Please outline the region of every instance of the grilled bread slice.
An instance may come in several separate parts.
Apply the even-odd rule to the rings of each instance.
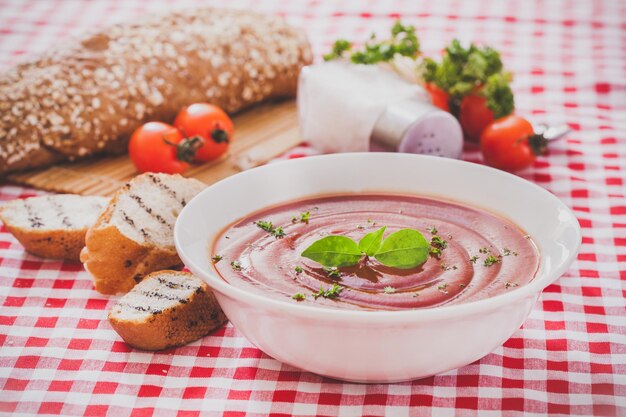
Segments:
[[[119,300],[109,313],[108,319],[114,330],[130,345],[136,348],[146,350],[158,350],[186,344],[203,336],[225,323],[227,319],[207,285],[198,278],[189,273],[166,270],[152,273]]]
[[[93,276],[96,290],[104,294],[126,293],[151,272],[178,266],[182,263],[175,250],[173,236],[173,227],[180,210],[205,186],[202,182],[177,175],[147,173],[136,177],[118,191],[92,227],[87,232],[85,242],[86,246],[81,253],[81,259],[86,270]]]
[[[74,195],[70,194],[53,195],[14,200],[3,205],[0,209],[0,218],[9,232],[13,234],[26,250],[40,257],[78,261],[80,252],[85,244],[85,236],[87,229],[95,223],[98,216],[110,199],[103,197]]]

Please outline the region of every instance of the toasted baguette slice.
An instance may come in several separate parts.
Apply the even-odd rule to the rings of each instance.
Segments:
[[[104,294],[127,293],[146,275],[152,272],[177,266],[181,263],[174,246],[173,227],[180,210],[205,186],[202,182],[177,175],[147,173],[136,177],[118,191],[92,227],[87,232],[83,251],[80,258],[85,268],[94,278],[96,290]]]
[[[3,205],[0,209],[0,218],[7,228],[24,247],[28,251],[40,257],[78,261],[80,252],[85,244],[85,235],[88,228],[94,224],[100,213],[108,203],[109,199],[104,197],[86,196],[67,194],[53,195],[14,200]]]
[[[170,347],[183,345],[198,339],[225,323],[227,319],[207,285],[198,278],[189,273],[165,270],[152,273],[119,300],[109,313],[108,319],[114,330],[130,345],[136,348],[146,350],[160,350]]]

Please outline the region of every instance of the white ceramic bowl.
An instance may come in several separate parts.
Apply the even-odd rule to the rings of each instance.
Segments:
[[[581,242],[580,228],[574,214],[549,192],[519,177],[476,164],[461,161],[418,155],[387,153],[356,153],[320,156],[275,163],[238,174],[212,185],[198,195],[182,210],[175,227],[175,240],[178,253],[187,267],[213,289],[221,306],[235,327],[255,345],[269,355],[285,363],[322,375],[343,380],[363,382],[397,382],[426,377],[469,364],[494,350],[510,337],[526,319],[543,289],[564,273],[575,257]],[[419,310],[370,312],[319,308],[253,294],[229,284],[219,277],[209,259],[209,247],[218,233],[232,222],[262,208],[296,199],[322,194],[367,191],[397,192],[438,196],[485,208],[508,218],[528,232],[540,248],[541,260],[536,278],[528,284],[494,297],[469,303]]]

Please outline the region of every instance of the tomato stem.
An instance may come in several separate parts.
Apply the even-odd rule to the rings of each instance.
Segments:
[[[548,144],[547,138],[542,134],[535,133],[528,138],[528,143],[534,155],[538,156],[542,155],[546,152]]]
[[[178,144],[173,143],[163,136],[163,141],[168,145],[172,146],[176,148],[176,158],[181,161],[189,163],[192,163],[199,148],[201,148],[204,144],[204,140],[199,136],[194,136],[190,138],[185,138]]]
[[[218,128],[213,129],[210,134],[212,139],[218,144],[223,143],[229,143],[229,137],[228,132],[218,127]]]

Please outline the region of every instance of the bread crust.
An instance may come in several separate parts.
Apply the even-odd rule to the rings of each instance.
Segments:
[[[10,201],[0,207],[0,219],[10,233],[24,246],[25,250],[33,254],[44,258],[61,259],[72,261],[79,261],[81,251],[85,244],[85,238],[89,223],[71,221],[72,215],[84,216],[78,208],[67,206],[60,206],[60,201],[67,196],[61,194],[51,196],[34,197]],[[67,216],[68,222],[54,225],[50,225],[37,216],[42,215],[37,211],[42,209],[41,202],[42,198],[49,207],[55,207],[57,211],[54,215],[62,218]],[[82,209],[94,210],[104,208],[107,199],[98,197],[71,196],[76,198],[73,204],[81,204],[89,199],[89,206]],[[15,219],[15,214],[24,212],[35,217],[41,223],[36,226],[32,225],[28,228]],[[34,209],[31,205],[31,201],[39,200]],[[93,212],[90,218],[95,221],[97,213]],[[95,202],[98,198],[103,201]]]
[[[93,276],[95,288],[99,293],[111,295],[128,292],[148,274],[154,271],[180,267],[182,263],[173,245],[167,247],[154,244],[147,241],[140,243],[126,236],[114,225],[108,224],[117,208],[118,202],[121,196],[129,193],[133,182],[151,181],[157,176],[169,178],[175,178],[195,187],[204,187],[203,183],[194,179],[185,179],[177,173],[173,175],[146,173],[132,179],[129,183],[119,189],[102,212],[94,224],[87,232],[85,238],[85,246],[80,254],[80,259],[86,270]]]
[[[0,175],[17,170],[45,166],[63,160],[71,160],[97,154],[118,154],[126,151],[129,137],[135,129],[148,120],[172,121],[180,108],[195,102],[208,101],[221,107],[228,112],[235,112],[264,100],[295,96],[299,69],[312,61],[310,47],[303,33],[288,25],[280,18],[245,11],[205,8],[186,10],[148,17],[138,23],[119,24],[75,41],[36,60],[19,65],[0,76]]]
[[[215,297],[206,284],[202,283],[199,290],[195,292],[190,300],[185,304],[179,304],[152,315],[146,320],[123,320],[116,316],[115,312],[116,306],[109,312],[108,319],[113,329],[130,345],[138,349],[154,351],[187,344],[204,336],[215,329],[221,326],[228,320],[221,309]],[[164,274],[182,274],[192,276],[188,273],[172,271],[159,271],[148,275],[146,279]]]
[[[129,187],[126,185],[119,190],[93,226],[87,232],[85,238],[85,246],[80,253],[80,259],[86,270],[93,276],[95,288],[99,293],[111,295],[128,292],[148,274],[154,271],[181,266],[182,263],[175,250],[160,247],[146,243],[141,244],[125,236],[114,225],[102,226],[110,220],[117,201],[120,194],[127,191]]]
[[[0,218],[3,222],[8,230],[24,247],[29,252],[40,257],[54,259],[63,259],[73,261],[80,261],[80,253],[84,245],[87,228],[75,230],[39,231],[11,226],[0,213]]]
[[[125,236],[114,226],[99,228],[97,223],[94,227],[88,230],[85,239],[85,246],[79,256],[85,268],[93,277],[95,288],[99,293],[111,295],[128,292],[148,274],[153,271],[181,266],[181,261],[175,250],[170,250],[147,244],[142,245]]]

